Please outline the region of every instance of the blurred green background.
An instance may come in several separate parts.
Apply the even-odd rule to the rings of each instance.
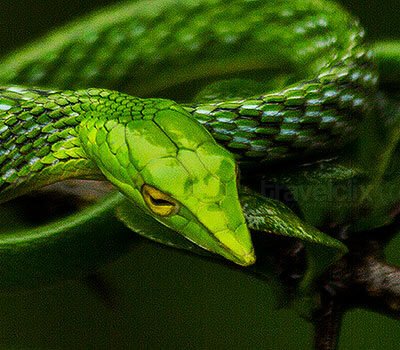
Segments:
[[[278,309],[269,285],[232,269],[142,241],[132,252],[100,270],[111,285],[118,308],[110,309],[81,281],[70,281],[60,285],[38,290],[0,295],[0,349],[115,349],[181,349],[185,348],[198,349],[311,349],[313,328],[293,311],[286,309]],[[105,0],[90,1],[70,0],[21,0],[7,1],[1,0],[0,52],[4,54],[54,28],[94,9],[117,1]],[[400,349],[400,323],[376,314],[356,309],[345,316],[339,349]],[[341,2],[360,18],[370,39],[399,37],[399,0],[352,0]],[[388,250],[391,259],[400,263],[398,256],[399,237]]]

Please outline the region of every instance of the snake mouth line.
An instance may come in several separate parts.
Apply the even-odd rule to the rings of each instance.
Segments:
[[[220,247],[222,248],[222,252],[220,253],[207,247],[200,243],[194,241],[186,236],[183,236],[188,240],[206,250],[224,257],[241,266],[249,266],[255,263],[256,259],[255,252],[253,246],[248,253],[244,254],[239,254],[216,237],[212,231],[204,224],[198,220],[196,222],[201,228],[207,232],[209,237]],[[227,254],[222,254],[223,251]]]

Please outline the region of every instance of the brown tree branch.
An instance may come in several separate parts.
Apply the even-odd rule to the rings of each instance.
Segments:
[[[313,318],[313,321],[315,329],[314,348],[317,350],[335,350],[337,347],[339,335],[340,327],[342,319],[343,313],[343,309],[341,305],[336,298],[330,298],[322,304],[320,309],[316,312]]]
[[[353,283],[361,293],[357,296],[354,296],[354,304],[358,306],[368,306],[368,308],[400,320],[400,268],[386,263],[374,257],[366,257],[363,261],[362,265],[358,265],[354,270],[353,279],[354,279]]]

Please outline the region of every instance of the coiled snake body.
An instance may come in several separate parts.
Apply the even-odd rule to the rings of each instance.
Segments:
[[[341,147],[356,135],[357,126],[372,109],[377,77],[372,54],[363,43],[363,31],[355,20],[340,7],[330,2],[319,0],[273,0],[233,1],[213,0],[179,1],[171,0],[131,3],[118,5],[61,29],[40,41],[3,59],[0,63],[0,81],[4,86],[0,91],[0,201],[5,201],[42,186],[68,178],[100,179],[105,177],[130,199],[157,219],[197,244],[243,265],[254,263],[254,252],[238,199],[234,158],[215,141],[236,155],[237,161],[256,164],[288,158],[299,159]],[[257,91],[243,92],[243,86],[234,91],[220,93],[209,88],[194,102],[177,103],[157,98],[142,99],[107,89],[113,89],[141,96],[154,96],[170,87],[248,75],[259,81]],[[272,91],[269,81],[278,75],[287,85]]]

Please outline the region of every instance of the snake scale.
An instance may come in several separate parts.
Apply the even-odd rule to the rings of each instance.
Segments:
[[[79,20],[0,60],[0,168],[0,203],[51,183],[69,178],[108,179],[132,201],[163,223],[197,244],[242,265],[252,264],[255,258],[250,236],[238,201],[235,158],[240,164],[264,165],[285,159],[297,160],[338,149],[355,137],[358,126],[372,110],[378,77],[372,52],[364,43],[364,32],[356,20],[338,5],[324,0],[271,0],[227,1],[223,0],[165,1],[124,2]],[[155,96],[165,90],[190,83],[215,81],[247,75],[260,79],[263,92],[221,96],[210,91],[209,98],[177,103],[167,99],[138,97]],[[284,76],[288,86],[272,89],[268,83],[275,76]]]

